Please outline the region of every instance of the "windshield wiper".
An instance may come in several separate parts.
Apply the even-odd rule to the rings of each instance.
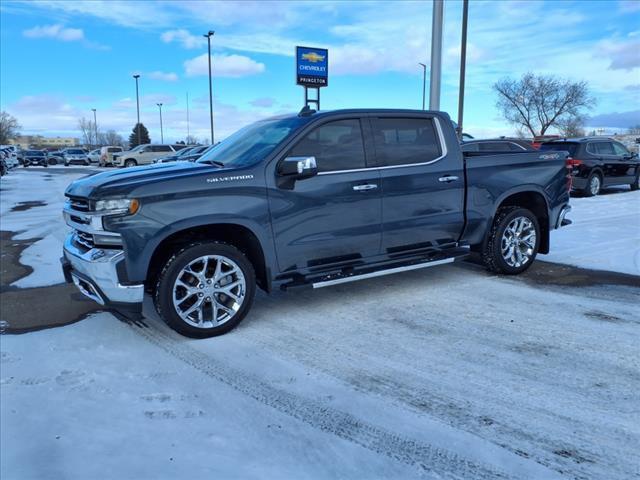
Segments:
[[[216,166],[223,167],[225,166],[224,163],[215,160],[209,159],[205,159],[207,160],[200,160],[197,162],[202,163],[208,163]]]

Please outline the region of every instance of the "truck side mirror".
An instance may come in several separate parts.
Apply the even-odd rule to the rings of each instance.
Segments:
[[[293,176],[298,179],[310,178],[314,176],[318,173],[316,160],[314,156],[309,156],[305,157],[286,157],[279,165],[278,173],[283,176]]]

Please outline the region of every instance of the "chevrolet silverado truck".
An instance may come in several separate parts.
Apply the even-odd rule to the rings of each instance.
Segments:
[[[72,229],[65,241],[62,261],[65,278],[90,299],[129,318],[141,315],[144,293],[152,295],[158,313],[171,328],[190,337],[209,337],[230,331],[249,313],[257,286],[267,292],[277,289],[319,288],[362,279],[454,262],[478,251],[488,270],[508,275],[521,273],[529,267],[538,253],[549,253],[550,231],[568,223],[570,175],[565,162],[566,152],[463,152],[447,113],[405,110],[345,110],[316,112],[305,107],[300,113],[261,120],[236,132],[195,162],[178,162],[100,173],[73,182],[66,191],[64,218]]]

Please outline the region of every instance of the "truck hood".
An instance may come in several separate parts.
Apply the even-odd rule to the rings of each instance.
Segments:
[[[113,170],[92,175],[79,179],[70,184],[65,193],[69,195],[94,199],[109,197],[125,196],[140,187],[197,175],[209,174],[213,171],[229,170],[219,168],[206,164],[200,164],[189,162],[175,162]]]

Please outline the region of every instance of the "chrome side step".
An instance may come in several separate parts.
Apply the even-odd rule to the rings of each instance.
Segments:
[[[445,264],[452,263],[456,260],[456,256],[448,258],[404,266],[398,267],[361,274],[355,274],[351,276],[342,277],[330,280],[315,282],[311,284],[314,289],[355,281],[408,271]]]

